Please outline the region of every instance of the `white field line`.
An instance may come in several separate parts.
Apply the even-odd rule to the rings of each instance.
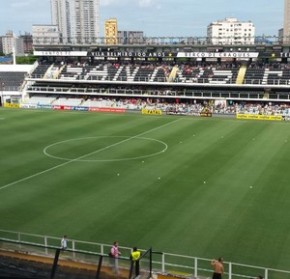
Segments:
[[[123,158],[119,159],[105,159],[85,160],[83,159],[77,161],[81,162],[111,162],[124,161],[142,159],[148,158],[161,154],[167,150],[168,146],[165,142],[150,138],[141,137],[137,137],[135,138],[140,139],[147,140],[157,142],[162,145],[166,147],[161,150],[161,151],[149,154],[136,157]],[[77,140],[89,139],[94,138],[94,139],[101,138],[124,138],[128,139],[130,137],[126,136],[99,136],[95,137],[88,137],[76,139],[67,140],[55,143],[46,147],[43,149],[43,153],[47,156],[51,158],[67,161],[73,160],[68,158],[53,156],[55,155],[50,154],[47,151],[50,147],[61,144]],[[96,152],[93,154],[100,152],[97,150],[93,151]]]
[[[108,146],[92,152],[71,160],[55,166],[45,170],[23,178],[10,183],[0,187],[0,191],[15,185],[41,175],[49,172],[72,163],[80,160],[97,153],[101,152],[110,148],[131,140],[138,137],[142,136],[146,134],[162,128],[172,124],[180,120],[182,118],[180,118],[176,120],[154,128],[131,137],[123,140],[114,144]]]

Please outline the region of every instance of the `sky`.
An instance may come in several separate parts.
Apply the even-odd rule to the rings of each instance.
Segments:
[[[214,21],[223,19],[227,17],[234,17],[241,21],[252,21],[256,28],[256,35],[278,36],[278,29],[283,28],[283,16],[284,0],[100,0],[100,23],[101,35],[103,37],[104,21],[109,18],[117,18],[118,22],[118,30],[127,31],[143,31],[146,37],[177,37],[206,36],[207,28],[208,24]],[[50,0],[0,0],[0,35],[4,35],[8,30],[12,30],[17,36],[26,32],[31,33],[33,24],[51,24]]]

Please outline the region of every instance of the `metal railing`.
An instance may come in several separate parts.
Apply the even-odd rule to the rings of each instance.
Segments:
[[[45,94],[57,97],[57,95],[61,94],[66,95],[72,95],[76,96],[85,94],[87,96],[105,96],[134,97],[163,97],[168,98],[177,97],[187,99],[215,99],[219,98],[223,99],[227,98],[233,100],[264,100],[264,92],[254,91],[249,91],[245,92],[233,90],[229,90],[227,91],[210,89],[210,86],[206,89],[189,89],[180,91],[170,90],[155,90],[143,89],[145,90],[138,89],[134,90],[130,89],[102,88],[86,88],[52,87],[32,86],[28,86],[26,90],[29,93]],[[289,92],[272,92],[266,101],[277,101],[290,102],[290,96]],[[55,104],[55,102],[50,102],[50,104]],[[47,104],[46,102],[43,104]]]
[[[210,277],[212,272],[210,265],[211,259],[201,258],[183,255],[173,254],[153,251],[153,271],[157,273],[168,274],[185,277]],[[60,246],[61,238],[57,237],[33,234],[4,230],[0,230],[0,240],[5,241],[11,241],[20,245],[17,249],[21,249],[21,245],[32,244],[38,248],[35,251],[31,250],[29,252],[38,254],[49,253],[49,249],[53,248],[58,249]],[[278,278],[281,279],[290,279],[290,271],[263,267],[243,264],[230,262],[224,262],[226,272],[224,278],[233,279],[255,278],[258,274],[263,276],[266,279]],[[77,252],[94,253],[102,255],[108,255],[111,245],[77,240],[72,239],[68,239],[68,249]],[[120,246],[123,259],[128,259],[131,251],[129,247]]]
[[[150,80],[150,78],[137,77],[132,81],[129,80],[128,77],[120,76],[117,80],[112,76],[107,76],[104,80],[104,77],[98,76],[88,76],[78,75],[77,78],[69,77],[61,77],[57,79],[48,78],[48,80],[53,81],[63,82],[70,81],[95,82],[116,82],[114,83],[123,82],[137,83],[144,82],[149,84],[152,83],[159,83],[182,84],[191,84],[196,85],[200,84],[217,85],[227,85],[229,84],[236,85],[236,79],[228,78],[220,78],[216,77],[210,78],[197,78],[177,79],[173,81],[169,82],[165,77],[159,77],[154,79],[154,81]],[[261,85],[266,86],[264,85],[273,86],[290,86],[290,80],[282,79],[269,79],[265,80],[261,79],[249,79],[245,78],[242,85]],[[34,79],[41,80],[46,79],[43,75],[32,74],[27,80]]]
[[[41,278],[57,279],[58,278],[93,278],[97,279],[108,278],[115,278],[116,272],[123,278],[132,279],[134,273],[133,269],[134,265],[130,257],[119,257],[117,267],[114,259],[108,255],[94,252],[84,251],[80,251],[68,248],[64,249],[59,247],[51,246],[46,246],[42,244],[30,243],[14,240],[0,239],[1,270],[0,272],[2,277],[5,272],[5,278],[17,276],[17,278],[27,278],[34,274],[41,274]],[[152,277],[152,248],[143,253],[140,259],[140,264],[142,268],[139,274],[139,279],[147,279]]]

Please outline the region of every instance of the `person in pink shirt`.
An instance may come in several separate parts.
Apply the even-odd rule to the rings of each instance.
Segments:
[[[119,255],[121,255],[121,254],[120,250],[119,252],[118,241],[115,241],[112,246],[110,252],[110,257],[112,258],[113,262],[113,263],[114,272],[117,276],[119,272],[118,261]]]

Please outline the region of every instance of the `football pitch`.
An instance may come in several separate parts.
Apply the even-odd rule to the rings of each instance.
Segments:
[[[65,233],[69,238],[109,244],[116,240],[123,246],[137,246],[144,249],[151,247],[157,251],[207,258],[223,257],[227,261],[289,270],[290,252],[290,123],[282,122],[247,121],[225,118],[204,119],[200,118],[165,116],[144,116],[137,114],[114,115],[108,114],[0,109],[0,229],[61,237]]]

